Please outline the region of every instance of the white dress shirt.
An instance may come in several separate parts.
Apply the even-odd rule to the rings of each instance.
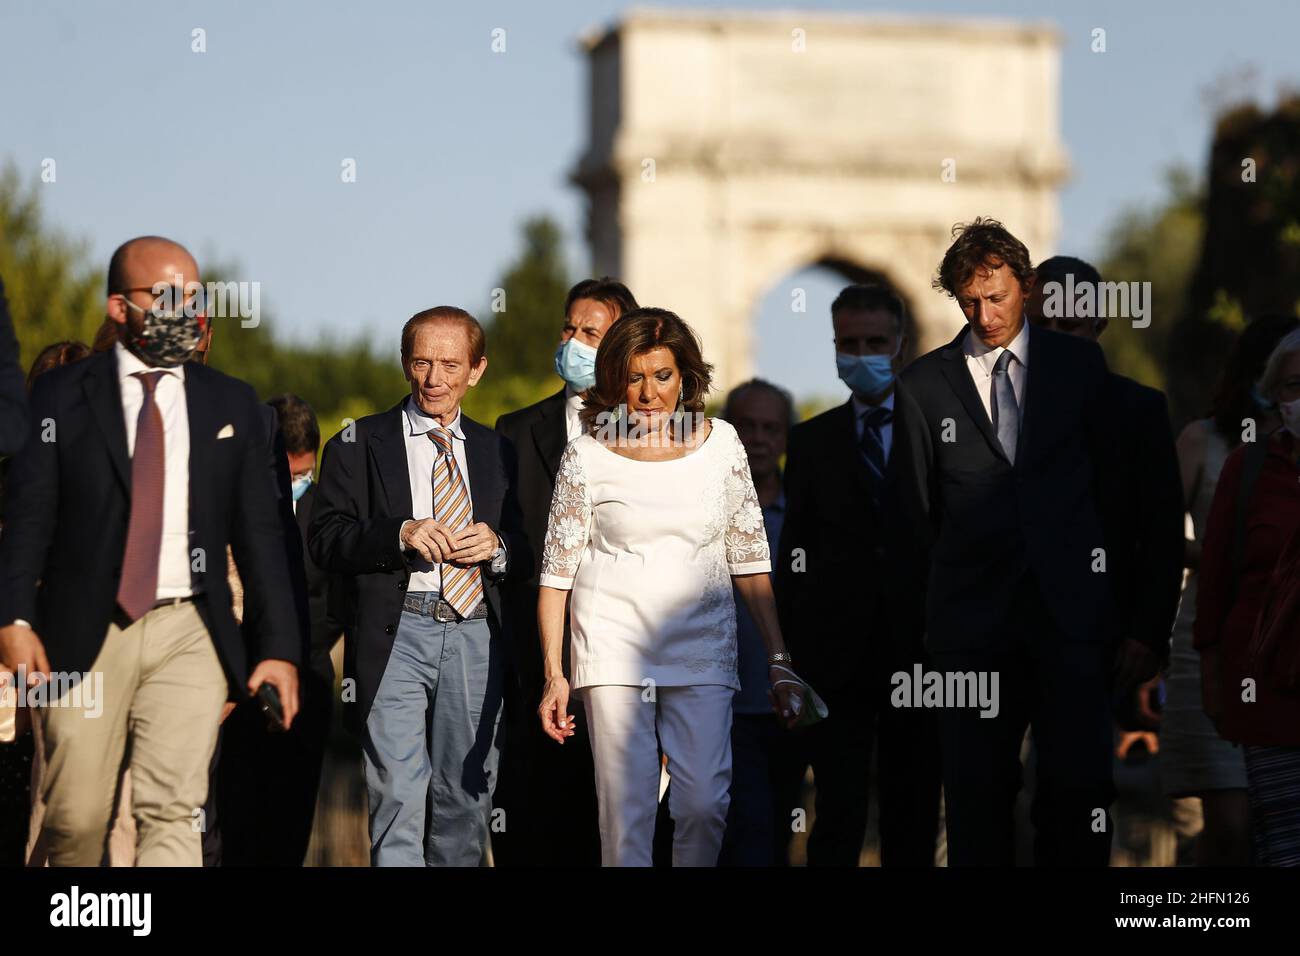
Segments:
[[[132,376],[138,372],[163,372],[156,385],[154,399],[162,419],[164,438],[164,482],[163,523],[156,596],[158,600],[190,596],[195,593],[191,572],[189,541],[189,461],[190,441],[183,365],[172,368],[151,368],[118,342],[115,347],[128,454],[133,456],[139,414],[144,400],[144,383]]]
[[[1006,347],[988,348],[972,333],[968,332],[963,343],[963,351],[967,367],[991,424],[994,368],[1003,351],[1010,351],[1014,357],[1008,368],[1020,418],[1023,423],[1024,398],[1027,375],[1029,322],[1024,320],[1021,330]]]
[[[583,430],[580,417],[580,412],[584,404],[584,400],[581,394],[574,391],[570,385],[565,384],[565,393],[566,444],[583,434]]]
[[[433,440],[427,435],[437,423],[434,418],[423,411],[412,397],[408,397],[404,406],[405,436],[413,520],[433,518],[433,472],[439,452]],[[461,411],[458,407],[456,416],[446,427],[452,437],[452,454],[464,483],[473,523],[473,504],[470,478],[465,449],[465,436],[461,427]],[[431,571],[411,572],[407,588],[408,592],[433,591],[441,593],[441,565],[436,565]],[[497,573],[504,571],[505,559],[504,554],[491,563],[492,572]],[[498,534],[498,546],[504,549],[504,542]]]
[[[864,417],[871,409],[878,407],[886,408],[893,412],[895,391],[891,390],[885,399],[878,404],[874,406],[862,401],[855,395],[850,396],[855,416],[855,430],[860,446],[866,425]],[[886,463],[888,462],[892,444],[892,432],[893,426],[892,422],[881,426],[881,439]]]

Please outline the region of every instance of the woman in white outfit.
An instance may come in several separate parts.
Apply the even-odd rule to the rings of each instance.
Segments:
[[[769,577],[769,548],[746,454],[731,424],[701,416],[712,369],[702,358],[696,336],[680,318],[664,309],[639,309],[624,316],[606,333],[596,359],[596,380],[582,413],[585,433],[566,446],[556,480],[540,575],[539,618],[546,684],[539,712],[545,732],[562,744],[572,732],[568,695],[581,692],[586,705],[595,768],[603,865],[650,865],[660,777],[660,744],[669,764],[674,866],[716,866],[729,802],[731,705],[738,683],[733,583],[753,614],[768,649],[775,709],[793,724],[799,705],[779,627]],[[562,658],[566,617],[571,624],[571,686],[565,675]]]

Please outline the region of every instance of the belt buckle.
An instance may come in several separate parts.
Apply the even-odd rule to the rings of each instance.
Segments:
[[[441,623],[451,623],[457,621],[457,615],[455,609],[448,603],[439,596],[434,605],[433,612],[433,616],[435,620]],[[444,610],[449,616],[443,617]]]

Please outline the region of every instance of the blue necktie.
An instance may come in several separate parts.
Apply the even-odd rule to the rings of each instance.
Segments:
[[[992,407],[992,422],[999,441],[1009,461],[1014,464],[1016,456],[1019,428],[1019,413],[1013,386],[1008,369],[1015,356],[1008,350],[1004,350],[995,364],[993,376]]]
[[[862,416],[864,425],[860,442],[860,449],[868,468],[873,497],[878,500],[880,496],[880,489],[884,482],[886,466],[886,458],[883,440],[883,426],[892,423],[892,410],[881,405],[870,409]]]

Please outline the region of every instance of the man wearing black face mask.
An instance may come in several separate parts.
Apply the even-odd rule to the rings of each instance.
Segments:
[[[816,821],[808,840],[808,865],[856,866],[863,848],[867,819],[872,740],[878,740],[881,862],[887,866],[930,866],[934,862],[940,789],[937,726],[925,710],[891,708],[891,676],[922,661],[918,573],[910,572],[904,541],[889,523],[899,510],[894,506],[892,436],[901,422],[895,418],[894,381],[907,340],[903,303],[889,288],[877,284],[845,287],[831,306],[837,371],[852,393],[848,401],[796,427],[790,433],[784,478],[787,510],[781,535],[780,560],[773,562],[782,631],[801,676],[825,699],[828,719],[790,734],[786,792],[777,794],[787,821],[797,805],[799,787],[810,764],[816,784]]]
[[[207,324],[192,291],[199,281],[197,264],[182,246],[160,237],[143,237],[120,246],[110,262],[107,313],[120,335],[113,349],[41,376],[32,392],[32,430],[12,469],[0,548],[0,590],[9,595],[0,624],[0,659],[35,689],[45,732],[45,827],[50,864],[96,866],[101,859],[121,767],[130,761],[139,866],[200,865],[199,811],[206,797],[208,766],[229,685],[245,695],[266,682],[277,689],[288,723],[297,712],[297,668],[302,649],[281,528],[266,465],[268,438],[255,395],[247,385],[188,360]],[[250,594],[259,646],[246,648],[232,615],[224,554],[229,543]]]

